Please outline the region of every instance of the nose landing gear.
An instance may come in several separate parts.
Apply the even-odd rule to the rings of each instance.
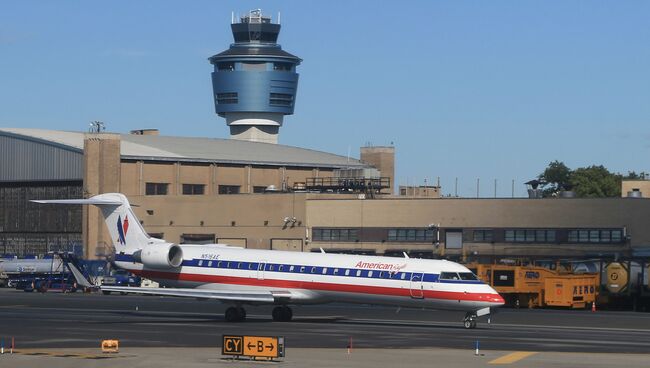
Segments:
[[[476,321],[477,317],[476,313],[468,312],[465,317],[463,321],[463,324],[464,328],[468,329],[472,329],[476,328],[477,323]]]

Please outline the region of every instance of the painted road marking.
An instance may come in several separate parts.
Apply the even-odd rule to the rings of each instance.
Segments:
[[[537,352],[528,352],[522,351],[520,352],[514,352],[493,360],[488,363],[489,364],[511,364],[524,359],[533,355],[537,354]]]

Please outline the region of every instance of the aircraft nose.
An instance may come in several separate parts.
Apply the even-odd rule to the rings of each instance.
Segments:
[[[495,294],[492,298],[491,296],[491,302],[496,304],[500,306],[505,304],[505,300],[499,294]]]

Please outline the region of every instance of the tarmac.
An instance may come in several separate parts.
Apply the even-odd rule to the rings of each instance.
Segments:
[[[648,367],[650,354],[601,354],[510,351],[481,351],[476,356],[474,350],[447,349],[439,348],[415,349],[358,349],[348,353],[346,349],[294,349],[288,348],[286,357],[273,361],[232,360],[221,357],[219,348],[126,348],[115,354],[101,354],[98,349],[42,349],[21,351],[20,353],[0,355],[0,367],[26,368],[37,367],[60,368],[94,367],[98,368],[124,366],[132,368],[145,367],[185,367],[189,368],[210,367],[311,367],[315,368],[348,367],[368,368],[373,367],[433,367],[456,368],[487,367],[535,367],[574,368]]]
[[[201,367],[205,366],[248,367],[256,366],[309,367],[349,366],[354,367],[479,367],[505,365],[524,367],[648,367],[650,360],[650,313],[576,310],[557,310],[499,309],[489,325],[483,319],[475,330],[466,330],[462,326],[463,313],[339,304],[294,307],[294,321],[289,323],[273,322],[270,316],[270,307],[247,307],[248,317],[244,323],[226,323],[222,314],[226,306],[219,303],[192,299],[127,295],[31,293],[0,288],[0,339],[4,339],[5,354],[0,356],[0,367],[113,367],[117,364],[133,367]],[[285,337],[286,356],[279,362],[234,361],[221,356],[222,336],[226,334]],[[102,354],[99,343],[104,339],[119,339],[121,348],[119,354]],[[7,354],[12,336],[15,341],[15,354]],[[480,350],[477,356],[475,349],[478,341]],[[351,340],[352,350],[347,352]]]

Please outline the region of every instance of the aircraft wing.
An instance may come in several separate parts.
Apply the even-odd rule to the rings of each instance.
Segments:
[[[290,291],[281,290],[275,291],[230,291],[203,289],[179,288],[160,288],[138,287],[106,286],[99,287],[103,291],[163,296],[184,297],[206,299],[211,299],[223,301],[251,303],[273,303],[283,299],[287,300],[291,299],[292,295]]]

